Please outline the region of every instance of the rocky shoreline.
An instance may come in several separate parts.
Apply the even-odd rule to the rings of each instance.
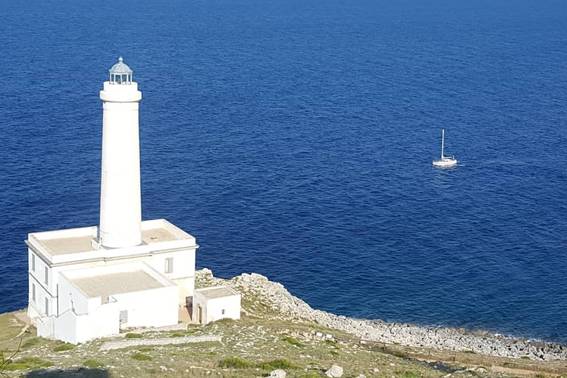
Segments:
[[[284,286],[279,283],[270,281],[264,276],[255,273],[249,274],[245,273],[228,280],[214,278],[211,271],[207,269],[203,269],[197,272],[197,280],[201,285],[210,283],[219,284],[228,284],[243,294],[244,301],[250,298],[257,298],[274,310],[275,315],[283,318],[314,322],[323,326],[356,335],[364,341],[394,344],[412,347],[475,353],[491,356],[513,358],[528,358],[533,360],[548,361],[567,360],[567,345],[516,338],[485,332],[474,332],[460,329],[441,327],[430,327],[399,323],[390,323],[377,320],[367,320],[350,318],[315,309],[302,300],[290,294]]]

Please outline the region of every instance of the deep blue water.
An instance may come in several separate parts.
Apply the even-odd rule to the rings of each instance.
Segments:
[[[280,282],[315,307],[350,316],[494,330],[502,333],[567,342],[567,3],[562,0],[393,0],[226,0],[166,1],[4,0],[0,2],[0,209],[1,213],[0,252],[0,312],[26,306],[27,287],[25,234],[31,232],[98,224],[102,104],[97,97],[109,67],[123,54],[142,90],[141,128],[144,219],[165,217],[199,238],[198,266],[210,267],[220,277],[255,271]],[[456,170],[432,170],[431,161],[438,153],[441,126],[447,128],[447,149],[462,162]]]

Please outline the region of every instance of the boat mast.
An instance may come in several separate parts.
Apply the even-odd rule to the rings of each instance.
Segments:
[[[443,160],[444,156],[444,129],[442,129],[442,138],[441,155],[441,160]]]

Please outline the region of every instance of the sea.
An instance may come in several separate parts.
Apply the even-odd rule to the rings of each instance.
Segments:
[[[461,327],[567,343],[567,3],[563,0],[258,0],[39,0],[17,1],[0,0],[0,313],[23,308],[27,302],[27,254],[24,242],[28,233],[98,224],[102,111],[99,90],[120,55],[131,66],[144,97],[140,110],[143,219],[166,218],[198,238],[198,264],[223,278],[254,271],[280,283],[314,307],[352,317],[439,326]],[[446,135],[446,152],[460,160],[455,170],[434,169],[431,162],[439,156],[442,127]]]

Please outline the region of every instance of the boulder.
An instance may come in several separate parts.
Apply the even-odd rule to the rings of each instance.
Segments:
[[[281,378],[285,378],[286,377],[286,373],[284,370],[280,369],[272,370],[269,377]]]
[[[342,377],[343,375],[343,369],[341,366],[334,364],[333,365],[325,373],[327,377],[338,378]]]

